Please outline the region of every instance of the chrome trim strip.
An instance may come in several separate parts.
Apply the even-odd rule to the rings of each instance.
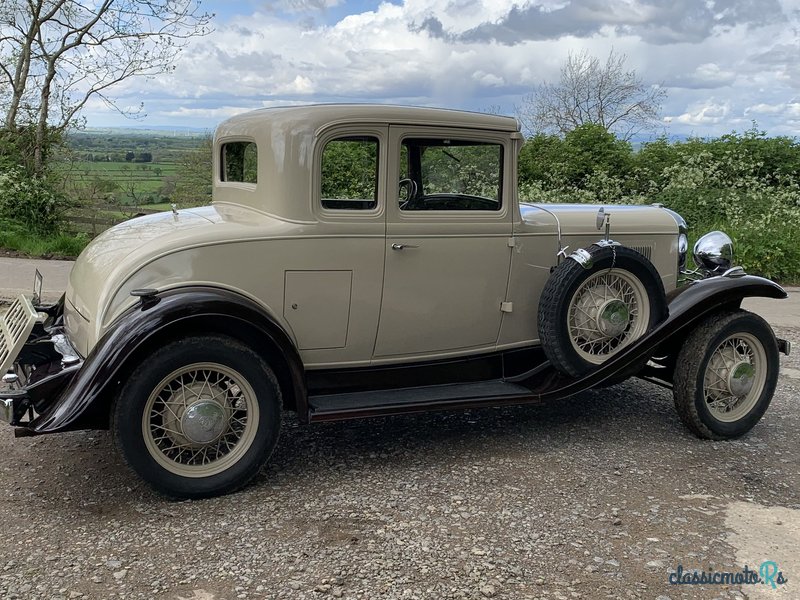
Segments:
[[[562,230],[561,226],[560,221],[556,213],[546,208],[539,204],[529,204],[541,210],[550,215],[555,219],[557,227],[557,240],[558,248],[556,254],[560,262],[560,257],[564,255],[566,249],[562,243]]]
[[[740,266],[735,266],[726,270],[722,275],[724,277],[741,277],[747,274],[744,269]]]

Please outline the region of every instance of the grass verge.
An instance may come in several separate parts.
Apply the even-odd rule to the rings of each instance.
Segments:
[[[63,233],[48,235],[42,235],[28,230],[25,226],[10,220],[0,219],[0,251],[8,254],[39,258],[68,259],[74,259],[90,241],[88,236],[80,234],[76,235]]]

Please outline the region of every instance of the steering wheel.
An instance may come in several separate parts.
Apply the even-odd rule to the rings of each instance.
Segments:
[[[400,202],[400,209],[404,209],[414,198],[417,195],[418,189],[417,183],[413,180],[409,178],[404,178],[399,181],[398,185],[400,189],[406,186],[406,199]]]

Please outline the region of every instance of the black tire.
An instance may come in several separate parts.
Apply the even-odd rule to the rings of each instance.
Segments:
[[[704,439],[720,440],[740,437],[750,431],[762,417],[770,404],[777,384],[779,369],[779,351],[773,331],[767,322],[760,316],[741,310],[715,315],[706,319],[685,341],[678,354],[674,372],[673,391],[675,407],[682,422],[697,436]],[[705,394],[705,379],[707,369],[714,353],[720,345],[734,334],[746,334],[763,346],[766,376],[760,394],[753,393],[753,398],[748,400],[752,407],[733,421],[719,420],[710,407]]]
[[[251,349],[234,339],[221,336],[197,336],[175,340],[156,350],[133,371],[114,402],[111,418],[112,435],[118,448],[132,470],[160,492],[174,498],[202,498],[230,493],[246,485],[267,462],[277,444],[281,423],[281,392],[275,376],[263,359]],[[240,426],[248,435],[237,439],[234,432],[233,445],[224,455],[221,450],[218,466],[235,459],[219,473],[182,475],[165,468],[173,464],[166,453],[157,459],[157,438],[154,432],[149,439],[145,431],[152,431],[153,419],[166,419],[169,411],[162,411],[160,418],[150,409],[146,428],[144,414],[151,397],[171,375],[182,369],[205,364],[239,376],[224,381],[217,390],[225,392],[224,403],[228,408],[228,394],[247,394],[249,411],[244,415],[253,414],[257,409],[258,417],[251,420],[256,424]],[[213,426],[233,431],[233,414],[242,414],[231,408],[219,414],[227,414],[227,422],[220,416]],[[200,396],[189,396],[186,387],[177,387],[183,398],[200,401]],[[178,424],[183,433],[184,422],[176,416],[173,428]],[[177,461],[172,467],[180,471],[186,466]],[[170,391],[162,396],[171,399],[179,392]],[[212,370],[212,380],[220,375]],[[184,417],[189,409],[183,408]],[[202,416],[194,423],[201,423]],[[154,396],[156,403],[160,396]],[[228,439],[226,434],[219,437]]]
[[[667,305],[663,282],[651,262],[639,252],[623,246],[610,247],[593,245],[588,250],[592,259],[592,265],[588,270],[573,259],[566,259],[557,266],[546,283],[540,298],[538,313],[538,331],[543,350],[553,366],[560,371],[573,377],[580,377],[595,369],[599,363],[587,361],[574,347],[571,340],[568,321],[572,298],[582,284],[595,274],[612,268],[624,270],[641,283],[649,305],[649,313],[644,321],[645,325],[640,337],[651,330],[667,316]],[[641,363],[633,366],[616,379],[623,380],[636,372],[646,361],[646,357]],[[625,340],[625,346],[634,340]]]

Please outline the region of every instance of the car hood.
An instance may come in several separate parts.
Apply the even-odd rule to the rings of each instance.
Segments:
[[[286,224],[273,217],[248,208],[234,205],[215,205],[211,206],[161,213],[135,218],[112,227],[93,240],[78,257],[70,274],[66,295],[67,329],[88,328],[100,331],[105,309],[123,283],[145,265],[160,257],[191,246],[214,244],[233,239],[244,240],[276,233]]]
[[[601,206],[610,217],[610,236],[625,234],[625,235],[678,234],[678,228],[675,220],[663,207],[651,205],[575,204],[536,204],[524,202],[519,204],[523,221],[534,223],[541,219],[542,212],[554,216],[557,220],[562,235],[596,235],[598,231],[595,220]]]

